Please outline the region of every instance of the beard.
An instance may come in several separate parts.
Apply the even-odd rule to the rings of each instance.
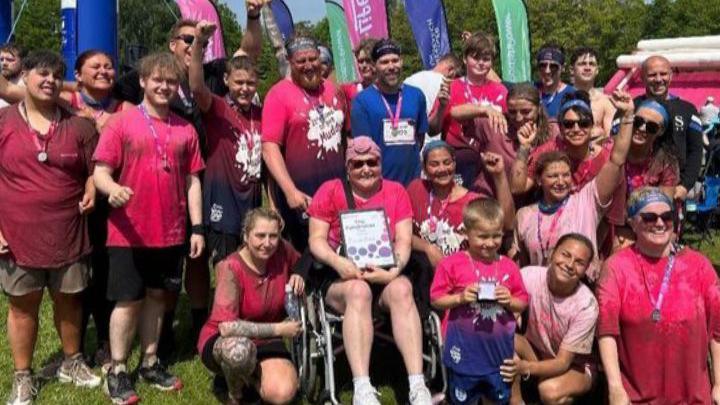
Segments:
[[[306,74],[302,73],[303,72],[292,71],[291,76],[294,82],[303,88],[309,90],[314,90],[318,88],[323,80],[322,76],[319,71],[315,71],[311,79],[308,78]]]

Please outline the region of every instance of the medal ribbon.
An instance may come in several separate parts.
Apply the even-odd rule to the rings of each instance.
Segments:
[[[673,247],[668,258],[668,261],[665,267],[663,279],[660,288],[658,292],[657,297],[653,297],[650,291],[650,287],[648,283],[646,273],[641,266],[644,282],[649,299],[653,308],[651,319],[656,322],[659,322],[660,318],[659,318],[664,299],[669,287],[671,275],[674,267],[675,255],[675,249]]]
[[[29,131],[34,134],[32,139],[38,153],[38,158],[43,153],[47,154],[47,148],[50,140],[54,136],[58,126],[57,112],[56,110],[55,118],[51,122],[47,133],[44,137],[40,132],[33,128],[30,122],[26,106],[24,102],[22,102],[21,105]],[[47,159],[47,157],[40,162],[45,162]]]
[[[541,228],[543,215],[538,206],[537,221],[537,236],[538,242],[540,246],[542,257],[543,262],[545,261],[547,253],[549,250],[549,246],[557,230],[557,226],[561,217],[568,200],[570,199],[566,198],[558,210],[553,214],[553,218],[548,231],[548,238],[544,246],[543,242]]]
[[[402,107],[402,88],[398,93],[398,99],[395,110],[394,115],[391,109],[390,104],[380,90],[376,87],[378,91],[386,109],[388,116],[391,120],[393,129],[397,129],[399,124],[400,115]]]
[[[479,100],[475,97],[473,95],[471,91],[469,80],[466,76],[462,80],[464,84],[464,91],[465,99],[467,100],[474,105],[478,105],[480,104]]]
[[[231,108],[237,113],[241,120],[245,120],[250,128],[250,132],[248,137],[248,149],[252,152],[254,146],[255,124],[253,117],[253,109],[254,105],[251,103],[249,107],[249,111],[246,119],[239,105],[228,95],[226,95],[226,101]],[[238,141],[241,136],[233,127],[232,129],[235,136]]]
[[[170,136],[168,135],[165,141],[164,148],[160,146],[160,141],[157,133],[152,122],[152,120],[144,105],[140,104],[139,108],[148,125],[155,144],[157,154],[162,158],[163,162],[163,169],[168,170],[169,168],[168,156],[167,152],[169,144]]]

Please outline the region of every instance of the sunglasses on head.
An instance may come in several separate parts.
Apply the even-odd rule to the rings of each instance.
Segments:
[[[660,214],[650,212],[646,212],[638,213],[642,221],[647,224],[652,224],[656,223],[658,218],[662,219],[663,223],[669,223],[673,221],[674,217],[674,213],[671,211],[667,211]]]
[[[369,159],[365,160],[352,160],[350,161],[350,165],[352,169],[360,169],[367,165],[369,168],[373,168],[378,167],[379,163],[378,159]]]
[[[633,123],[633,127],[636,131],[644,127],[647,134],[652,135],[657,135],[661,129],[661,125],[655,122],[646,120],[639,116],[635,116]]]
[[[538,65],[539,69],[542,71],[546,69],[549,69],[554,72],[558,71],[560,69],[560,65],[556,63],[546,62],[540,62]]]
[[[582,129],[586,129],[590,128],[593,124],[592,120],[588,118],[583,118],[579,120],[564,119],[560,122],[563,128],[568,130],[574,128],[576,124]]]

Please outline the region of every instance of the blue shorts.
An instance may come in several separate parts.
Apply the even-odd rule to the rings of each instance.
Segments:
[[[451,404],[472,404],[479,400],[481,396],[498,404],[509,404],[511,392],[511,386],[507,383],[503,381],[499,372],[494,373],[482,376],[472,376],[460,374],[448,369],[448,390]]]

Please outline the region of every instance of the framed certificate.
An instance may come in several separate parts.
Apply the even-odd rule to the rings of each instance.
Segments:
[[[340,214],[341,229],[346,255],[357,267],[361,268],[369,266],[374,266],[384,268],[390,268],[395,266],[395,258],[390,237],[388,221],[384,208],[376,209],[354,210],[346,211]]]

